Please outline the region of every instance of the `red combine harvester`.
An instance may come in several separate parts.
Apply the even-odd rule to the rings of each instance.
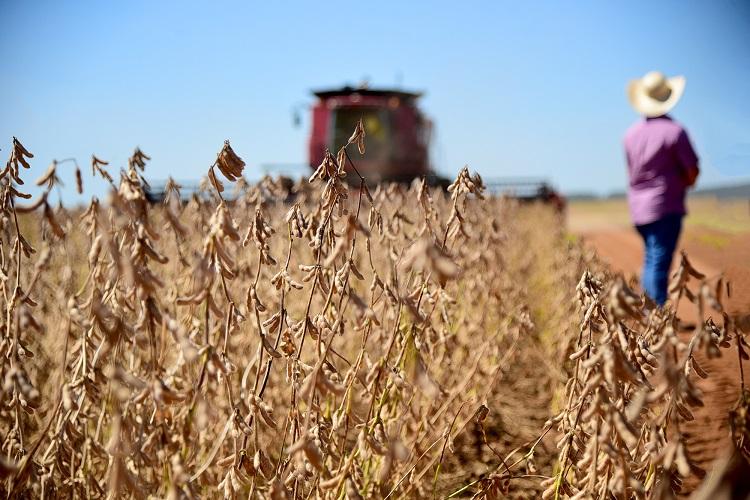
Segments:
[[[309,142],[309,165],[313,170],[320,164],[327,148],[334,153],[348,141],[359,119],[362,119],[366,135],[366,151],[364,157],[355,154],[352,158],[362,176],[370,183],[389,182],[410,182],[414,179],[424,177],[430,185],[447,187],[451,181],[437,175],[431,168],[429,157],[432,122],[419,110],[418,103],[421,93],[401,90],[346,87],[312,92],[317,99],[312,108],[312,124]],[[552,205],[559,210],[564,210],[565,199],[544,180],[511,178],[507,179],[485,179],[485,183],[491,192],[511,197],[523,202],[540,201]],[[360,179],[351,172],[348,180],[355,183]]]
[[[446,180],[440,178],[431,170],[429,160],[429,147],[431,132],[431,123],[416,105],[421,93],[398,90],[347,87],[313,92],[318,101],[312,106],[312,124],[309,142],[309,166],[314,169],[322,162],[326,148],[334,153],[347,142],[360,118],[366,132],[366,150],[364,156],[352,155],[357,169],[368,182],[375,183],[392,181],[399,182],[410,182],[415,178],[426,177],[431,185],[445,184]]]
[[[366,150],[364,155],[354,154],[350,155],[358,170],[368,183],[395,182],[409,183],[416,178],[425,178],[429,185],[446,188],[451,181],[436,174],[431,166],[429,153],[432,130],[432,123],[422,112],[417,103],[422,93],[391,89],[376,89],[346,86],[341,88],[313,92],[316,101],[311,108],[311,124],[308,148],[308,165],[291,165],[279,164],[261,165],[261,170],[267,174],[281,175],[292,186],[292,176],[304,175],[306,168],[316,169],[323,159],[326,148],[335,154],[348,140],[361,118],[366,134]],[[544,180],[534,179],[507,178],[503,179],[484,179],[487,189],[494,194],[508,196],[523,202],[540,201],[551,205],[560,210],[564,209],[565,199]],[[164,197],[164,183],[155,183],[149,189],[146,196],[155,203]],[[197,192],[197,186],[194,182],[182,183],[186,193]],[[354,184],[359,183],[359,178],[347,164],[349,175],[348,180]]]

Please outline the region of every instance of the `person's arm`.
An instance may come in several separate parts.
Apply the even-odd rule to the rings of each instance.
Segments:
[[[623,148],[625,155],[626,174],[628,179],[628,186],[631,184],[632,166],[629,150],[627,138],[623,140]]]
[[[686,131],[682,130],[677,139],[674,150],[681,169],[681,176],[684,180],[687,187],[691,187],[695,185],[700,172],[699,167],[699,159],[693,148]]]
[[[697,180],[699,173],[699,168],[697,164],[692,167],[688,168],[686,172],[685,177],[686,187],[690,187],[694,186]]]

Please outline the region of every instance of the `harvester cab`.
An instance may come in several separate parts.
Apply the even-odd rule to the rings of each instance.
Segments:
[[[352,157],[357,169],[368,182],[375,183],[392,181],[409,182],[415,178],[425,177],[433,184],[439,183],[439,179],[431,169],[429,161],[429,147],[431,135],[431,121],[423,115],[418,105],[420,93],[389,89],[352,88],[347,86],[337,89],[314,91],[313,95],[318,98],[312,107],[312,124],[309,142],[309,166],[314,169],[320,164],[327,148],[334,153],[345,144],[353,132],[358,120],[362,119],[366,134],[366,150],[363,156],[356,155]],[[356,179],[351,165],[346,165],[352,180]]]

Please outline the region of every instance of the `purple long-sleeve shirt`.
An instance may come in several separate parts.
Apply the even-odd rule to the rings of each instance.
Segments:
[[[629,178],[628,201],[632,221],[636,225],[644,225],[658,220],[666,215],[686,213],[685,202],[687,179],[698,166],[698,159],[685,130],[681,125],[665,115],[657,118],[646,118],[632,125],[625,134],[624,141]]]

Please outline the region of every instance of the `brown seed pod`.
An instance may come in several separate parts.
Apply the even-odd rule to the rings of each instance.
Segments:
[[[225,141],[223,146],[217,157],[216,164],[222,173],[229,181],[233,182],[242,177],[242,173],[246,163],[237,155],[231,147],[229,141]],[[212,175],[212,169],[209,170],[209,175]],[[218,182],[214,175],[213,180]]]

